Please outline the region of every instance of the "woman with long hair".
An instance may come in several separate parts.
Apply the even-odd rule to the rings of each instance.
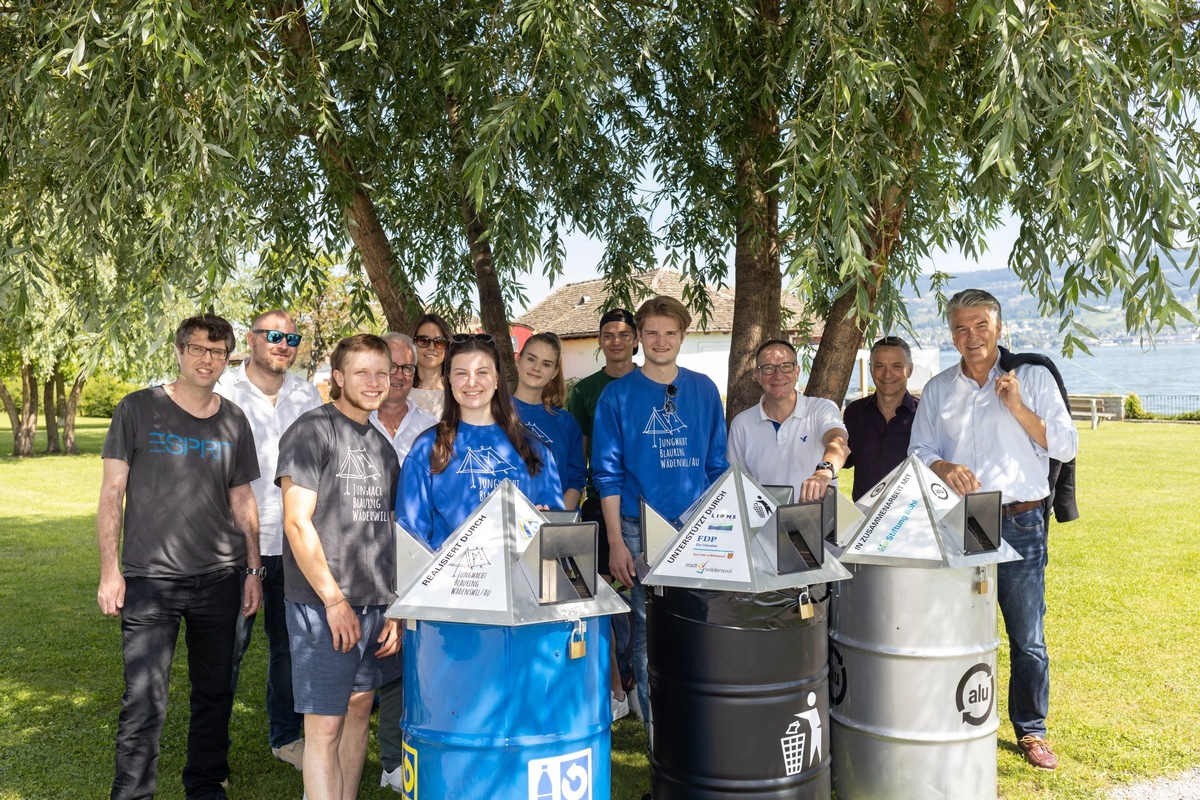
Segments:
[[[518,416],[503,377],[499,352],[488,334],[461,334],[453,336],[444,361],[443,381],[445,388],[444,408],[440,423],[417,437],[403,467],[396,507],[396,521],[407,531],[424,540],[436,550],[478,504],[504,479],[512,480],[526,497],[540,507],[560,509],[563,501],[557,466],[546,446],[529,431]]]
[[[443,366],[452,335],[450,327],[444,319],[436,314],[427,313],[417,321],[410,334],[416,346],[417,370],[409,396],[417,406],[440,419],[442,412],[444,395]]]
[[[561,344],[556,334],[545,332],[530,336],[520,351],[517,364],[518,384],[513,396],[515,408],[527,427],[550,449],[558,466],[564,507],[569,510],[577,509],[587,478],[581,428],[573,416],[565,410],[566,391],[561,364]]]

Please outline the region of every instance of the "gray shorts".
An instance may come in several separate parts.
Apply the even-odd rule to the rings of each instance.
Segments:
[[[285,602],[292,664],[292,678],[296,713],[341,717],[347,713],[351,693],[372,691],[400,677],[402,672],[402,662],[399,654],[381,659],[374,657],[379,648],[378,639],[387,620],[384,614],[387,606],[354,607],[361,624],[361,637],[355,647],[344,653],[334,649],[332,634],[328,625],[324,606]]]

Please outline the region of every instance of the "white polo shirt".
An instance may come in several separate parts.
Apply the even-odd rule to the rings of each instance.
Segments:
[[[263,556],[282,556],[283,529],[282,520],[281,490],[274,482],[279,452],[279,441],[282,435],[300,415],[323,404],[320,394],[314,385],[291,374],[286,375],[274,404],[246,376],[244,363],[223,374],[215,389],[217,393],[238,405],[246,415],[252,429],[260,468],[260,477],[251,484],[258,507],[260,551]]]
[[[781,423],[778,429],[764,410],[762,402],[738,414],[733,420],[729,430],[727,450],[728,460],[747,470],[755,480],[764,485],[793,485],[795,498],[799,497],[801,484],[810,476],[826,451],[822,438],[832,429],[846,431],[838,407],[828,399],[807,397],[798,393],[795,407],[790,416]]]

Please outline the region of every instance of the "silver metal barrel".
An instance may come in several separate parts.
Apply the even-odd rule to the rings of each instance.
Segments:
[[[833,786],[840,800],[994,800],[997,796],[996,736],[998,725],[996,706],[997,621],[995,565],[956,569],[847,564],[854,578],[834,585],[830,624],[831,749]]]

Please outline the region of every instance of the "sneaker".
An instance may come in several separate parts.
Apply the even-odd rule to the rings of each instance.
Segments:
[[[382,771],[380,786],[382,788],[389,788],[398,793],[403,793],[403,764],[393,770],[389,771],[386,770]]]
[[[276,758],[286,763],[291,765],[298,770],[302,770],[304,746],[304,741],[302,738],[278,748],[272,747],[272,752]]]
[[[640,702],[636,691],[627,692],[626,697],[630,713],[638,720],[644,722],[645,716],[640,706]]]
[[[614,722],[626,716],[630,713],[629,696],[618,699],[615,694],[611,694],[611,701],[612,717]]]
[[[1058,760],[1049,743],[1043,738],[1032,735],[1027,735],[1018,740],[1018,748],[1029,764],[1038,769],[1050,771],[1055,770],[1058,764]]]

